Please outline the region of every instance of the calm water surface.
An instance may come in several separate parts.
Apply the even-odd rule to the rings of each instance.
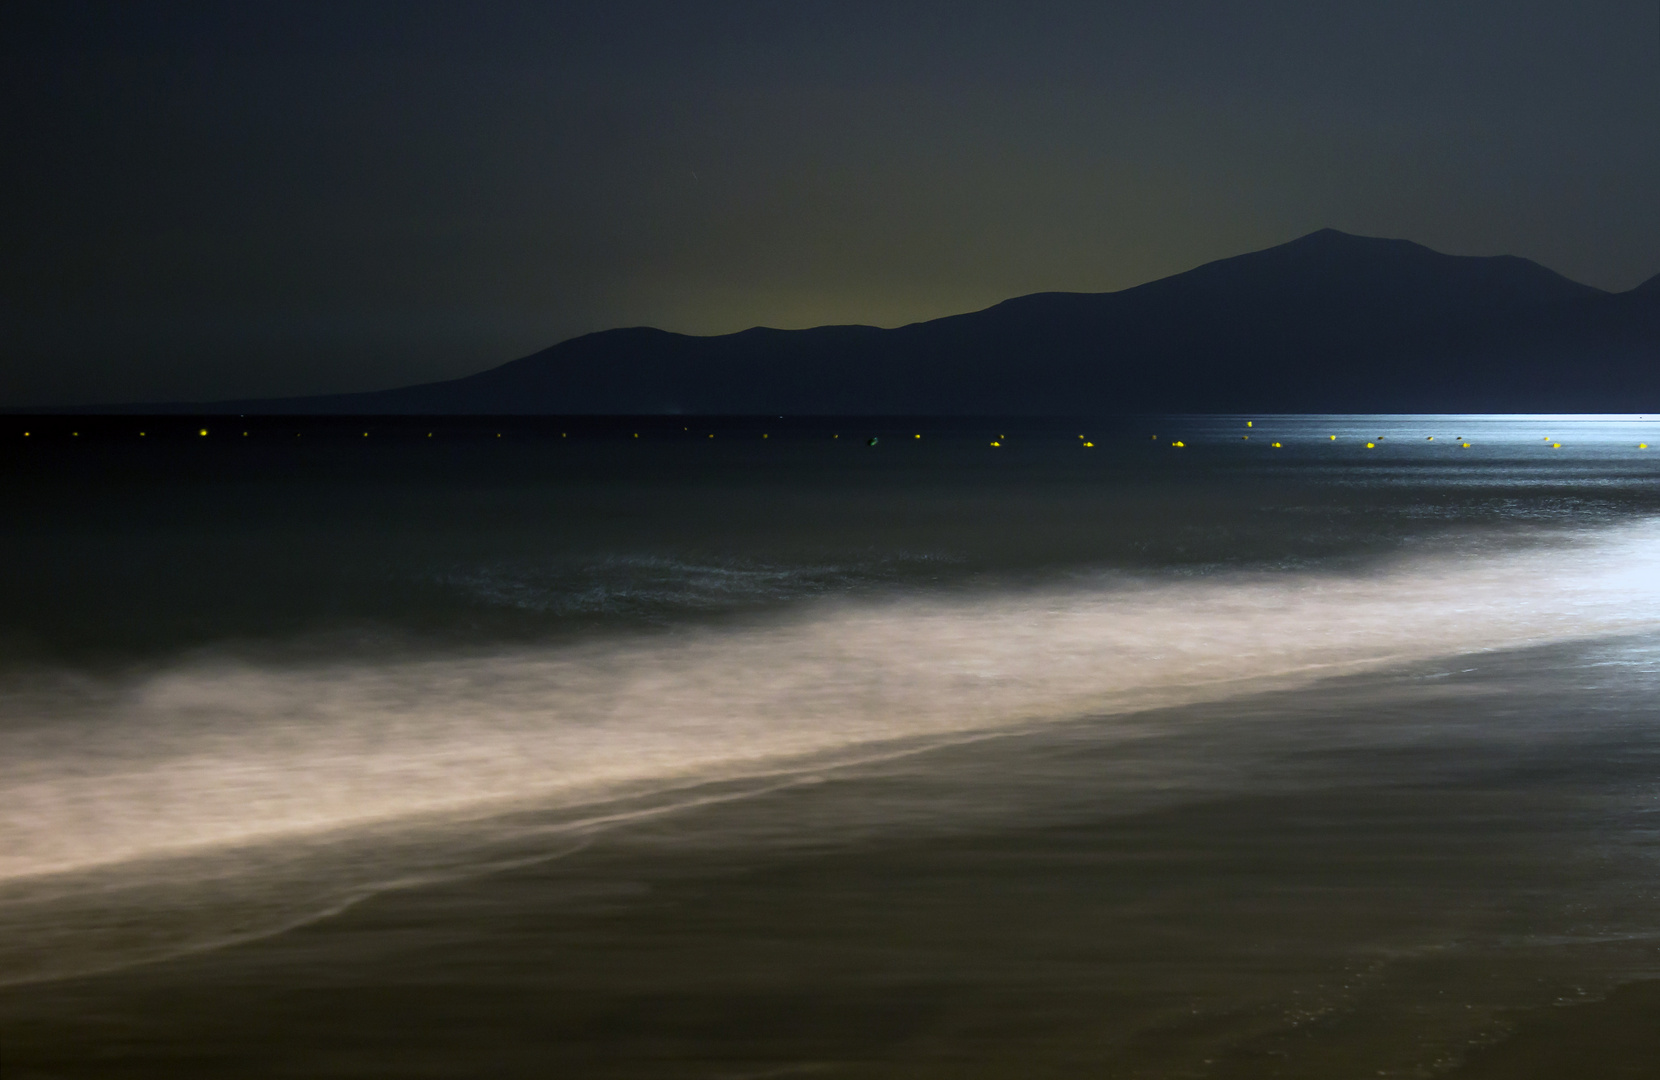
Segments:
[[[1587,1033],[1643,1027],[1660,958],[1660,456],[1660,421],[1636,417],[1142,417],[1095,421],[366,420],[4,418],[0,441],[0,1076],[1173,1077],[1500,1075],[1550,1075],[1642,1075],[1657,1047]]]

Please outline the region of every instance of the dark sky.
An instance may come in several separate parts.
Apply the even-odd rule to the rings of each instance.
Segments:
[[[840,322],[900,325],[1039,290],[1114,290],[1324,227],[1412,239],[1451,253],[1524,255],[1600,288],[1623,290],[1660,270],[1660,5],[1640,2],[1096,3],[1073,4],[647,3],[10,3],[0,9],[5,164],[0,186],[0,405],[301,393],[372,388],[470,373],[594,328],[644,324],[697,333]]]

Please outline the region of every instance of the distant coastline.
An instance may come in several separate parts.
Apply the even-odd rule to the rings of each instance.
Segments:
[[[702,338],[639,326],[588,334],[469,377],[371,392],[208,402],[125,403],[9,411],[35,413],[342,415],[1050,416],[1158,413],[1660,412],[1660,275],[1625,293],[1604,293],[1522,258],[1449,256],[1408,241],[1354,236],[1326,229],[1273,248],[1211,263],[1118,293],[1034,293],[975,312],[894,328],[831,326],[800,330],[756,329]]]

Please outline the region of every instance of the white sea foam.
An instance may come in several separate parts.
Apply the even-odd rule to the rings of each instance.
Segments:
[[[988,595],[827,604],[787,621],[465,657],[344,660],[316,666],[193,661],[122,683],[33,692],[0,703],[9,718],[0,732],[0,882],[164,854],[510,805],[580,803],[620,790],[741,774],[808,756],[844,753],[892,739],[949,739],[1015,725],[1187,703],[1413,659],[1640,630],[1660,625],[1660,525],[1647,523],[1484,556],[1422,557],[1357,574],[1283,573],[1095,583]]]

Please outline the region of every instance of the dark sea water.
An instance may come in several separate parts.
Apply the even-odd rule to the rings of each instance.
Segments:
[[[1660,878],[1660,448],[1660,420],[1631,417],[1356,416],[1007,421],[0,418],[0,1077],[1516,1077],[1651,1076],[1659,1045]]]

